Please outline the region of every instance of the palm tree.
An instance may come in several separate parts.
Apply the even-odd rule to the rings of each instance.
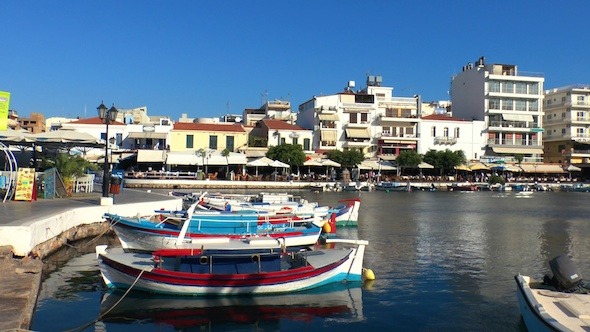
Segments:
[[[206,178],[208,173],[207,170],[207,165],[205,165],[205,158],[208,158],[208,151],[205,149],[201,148],[196,151],[196,155],[202,158],[202,165],[204,165],[204,178]]]
[[[226,179],[229,179],[229,162],[228,158],[231,152],[229,149],[225,148],[226,149],[222,150],[221,155],[226,158],[226,164],[227,162],[226,171]]]

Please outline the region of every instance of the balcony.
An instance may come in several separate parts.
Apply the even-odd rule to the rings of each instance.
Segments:
[[[452,145],[457,143],[457,138],[453,137],[435,137],[434,140],[434,144],[437,145]]]
[[[501,121],[490,121],[489,130],[494,131],[509,131],[530,132],[544,132],[543,128],[538,127],[538,123],[536,122],[508,121],[505,120]]]
[[[387,131],[385,131],[376,135],[376,138],[385,139],[406,139],[410,141],[415,141],[418,136],[418,135],[411,133],[393,133],[393,134]]]

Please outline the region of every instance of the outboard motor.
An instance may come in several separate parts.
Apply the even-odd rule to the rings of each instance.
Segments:
[[[552,283],[557,289],[562,290],[566,292],[571,292],[576,291],[579,287],[583,285],[582,275],[578,271],[573,262],[567,255],[561,255],[549,261],[550,268],[553,274]]]

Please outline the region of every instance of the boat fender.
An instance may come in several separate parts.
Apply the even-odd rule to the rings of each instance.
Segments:
[[[374,272],[370,269],[366,268],[363,268],[362,271],[363,279],[366,280],[375,280],[375,276]]]
[[[199,259],[200,264],[204,265],[208,264],[208,256],[201,256]]]
[[[279,212],[282,213],[290,213],[294,210],[292,208],[288,207],[284,206],[286,207],[282,207]]]
[[[258,254],[254,254],[256,255],[252,255],[251,260],[252,258],[252,262],[256,263],[260,262],[260,255]]]

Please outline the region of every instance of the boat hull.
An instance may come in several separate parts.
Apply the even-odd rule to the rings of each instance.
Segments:
[[[222,274],[204,273],[194,273],[166,270],[156,267],[151,254],[126,253],[121,250],[107,250],[102,246],[97,247],[97,252],[101,274],[106,285],[113,288],[141,290],[154,293],[193,296],[218,295],[236,295],[275,294],[296,292],[319,287],[325,285],[338,282],[355,282],[362,281],[362,269],[365,243],[354,248],[319,250],[305,252],[306,264],[288,269],[281,268],[280,270],[267,272]],[[289,259],[285,254],[281,259]],[[176,258],[165,257],[164,260]],[[210,263],[216,258],[212,256]]]
[[[227,241],[227,239],[242,240],[246,239],[271,240],[275,246],[277,242],[281,245],[289,247],[296,247],[309,246],[315,244],[321,235],[322,229],[317,226],[312,224],[307,228],[302,226],[266,234],[250,233],[227,233],[223,234],[207,233],[188,233],[183,238],[178,240],[182,230],[156,228],[154,223],[154,228],[139,227],[140,223],[135,223],[129,219],[112,216],[112,226],[123,248],[128,250],[137,251],[152,251],[163,248],[175,248],[200,247],[204,245],[210,247],[217,243],[218,246],[223,246],[228,249],[238,249],[242,247],[238,241]],[[252,241],[254,247],[254,242],[262,245],[263,241]],[[239,248],[234,246],[239,244]]]

